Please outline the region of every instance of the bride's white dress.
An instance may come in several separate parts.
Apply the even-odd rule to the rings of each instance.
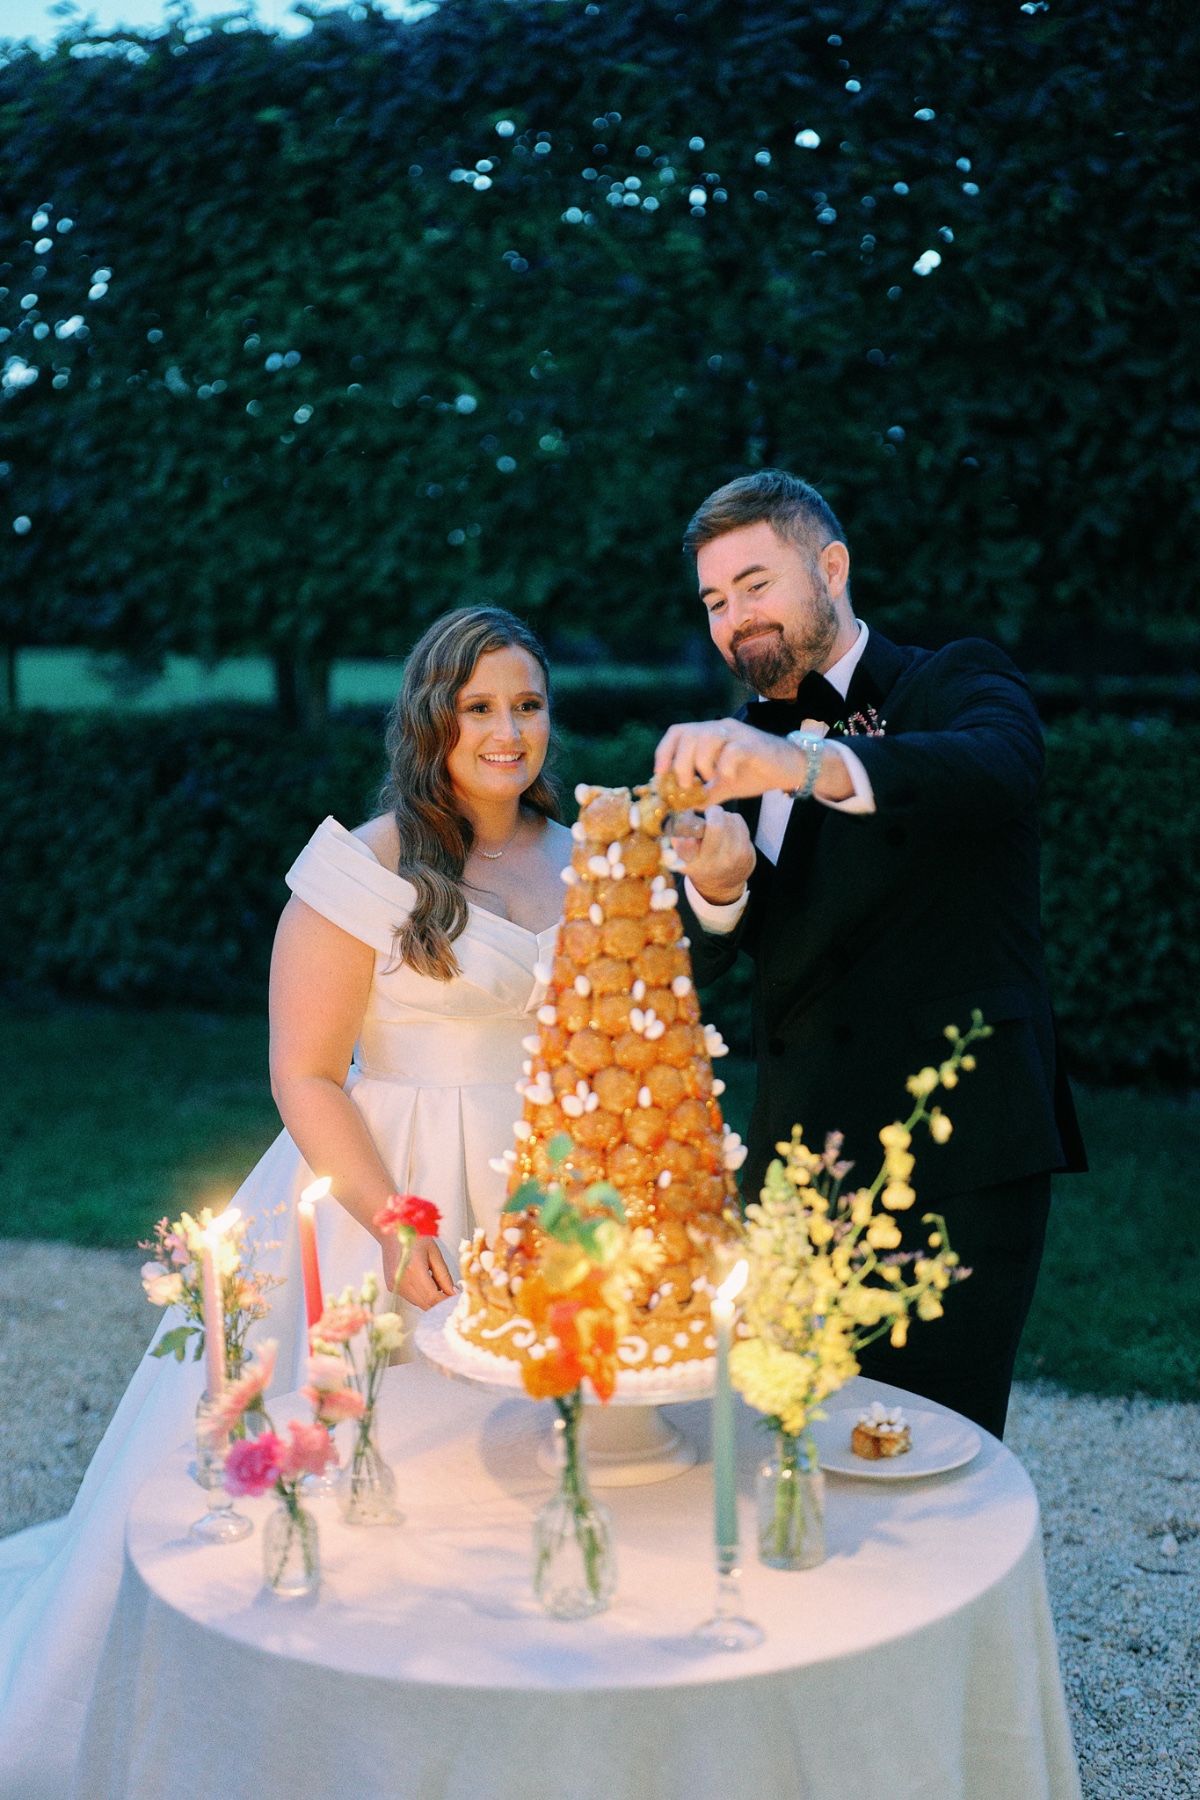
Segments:
[[[347,1086],[399,1190],[432,1199],[442,1212],[442,1248],[454,1272],[459,1241],[478,1225],[493,1230],[503,1201],[504,1180],[488,1163],[511,1144],[525,1036],[545,992],[534,966],[551,955],[557,927],[538,934],[474,906],[455,948],[461,973],[448,983],[423,977],[395,961],[392,935],[416,899],[412,885],[381,866],[365,843],[330,818],[321,825],[286,877],[296,896],[375,951],[375,972]],[[68,1517],[0,1539],[0,1800],[64,1800],[121,1571],[125,1519],[132,1496],[165,1454],[191,1435],[204,1365],[145,1358],[136,1373],[88,1469]],[[282,1242],[258,1264],[286,1278],[257,1334],[279,1339],[275,1392],[291,1391],[302,1383],[306,1341],[294,1199],[314,1175],[284,1131],[245,1180],[234,1201]],[[331,1199],[318,1207],[318,1243],[324,1289],[335,1292],[379,1265],[379,1249],[368,1233]],[[267,1217],[282,1202],[287,1210],[276,1220]]]

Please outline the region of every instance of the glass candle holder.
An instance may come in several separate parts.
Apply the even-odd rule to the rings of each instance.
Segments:
[[[196,1414],[196,1446],[195,1479],[208,1495],[208,1509],[205,1515],[193,1522],[189,1529],[189,1536],[203,1543],[222,1543],[238,1541],[253,1533],[253,1521],[236,1510],[224,1487],[224,1468],[228,1445],[228,1434],[213,1429],[211,1422],[212,1402],[207,1392],[201,1397]]]

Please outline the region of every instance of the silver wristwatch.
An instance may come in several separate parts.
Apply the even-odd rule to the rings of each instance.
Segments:
[[[790,791],[789,797],[796,801],[812,797],[821,770],[826,739],[822,736],[805,730],[795,730],[787,734],[787,740],[805,753],[806,767],[804,780],[798,787]]]

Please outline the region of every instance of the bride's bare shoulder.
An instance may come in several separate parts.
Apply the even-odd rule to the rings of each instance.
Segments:
[[[386,814],[377,817],[356,828],[352,834],[365,843],[380,864],[393,873],[397,871],[399,856],[399,839],[394,815]]]

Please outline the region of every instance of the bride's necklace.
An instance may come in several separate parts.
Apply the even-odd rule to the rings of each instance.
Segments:
[[[501,847],[498,851],[492,852],[483,851],[477,844],[475,848],[477,854],[486,860],[500,860],[514,840],[520,828],[521,821],[519,820],[510,837]]]

